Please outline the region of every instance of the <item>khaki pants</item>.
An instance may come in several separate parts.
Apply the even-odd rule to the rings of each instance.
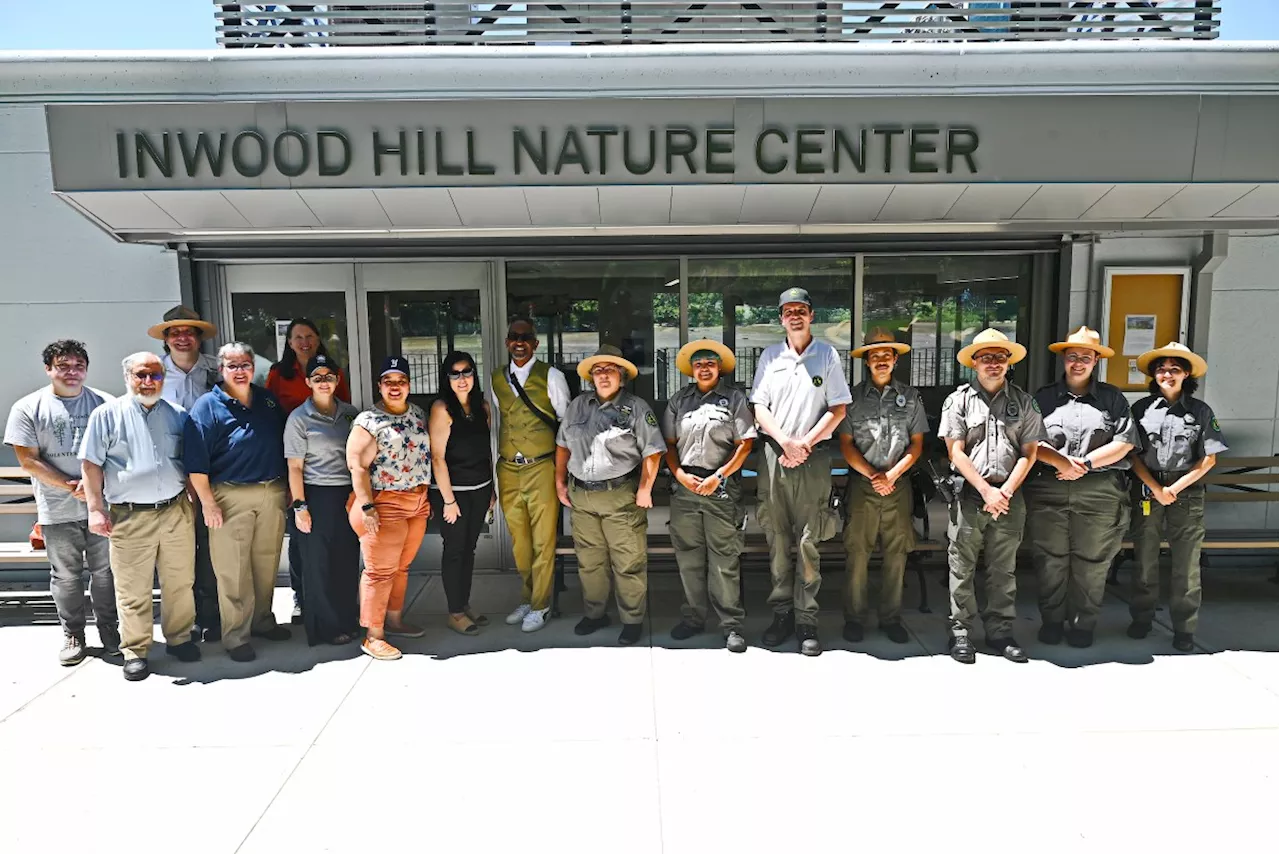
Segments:
[[[189,641],[195,620],[193,592],[195,552],[194,510],[191,502],[183,496],[160,510],[130,510],[121,505],[111,506],[110,513],[113,528],[110,540],[110,558],[114,573],[115,596],[120,620],[121,650],[125,659],[145,659],[153,639],[153,575],[158,575],[161,592],[161,625],[166,642],[173,646]]]
[[[1039,607],[1044,624],[1069,623],[1072,628],[1093,632],[1102,605],[1109,568],[1119,549],[1129,521],[1129,497],[1118,472],[1099,472],[1085,475],[1075,481],[1060,481],[1051,473],[1038,473],[1025,484],[1028,525],[1032,558],[1039,584]]]
[[[966,485],[961,496],[950,508],[948,557],[950,600],[950,629],[955,638],[969,635],[979,613],[974,585],[974,577],[979,554],[985,550],[986,576],[986,608],[980,613],[987,639],[1011,637],[1016,614],[1016,554],[1022,538],[1026,515],[1025,503],[1020,490],[1009,500],[1010,512],[996,519],[982,510],[982,499]]]
[[[838,528],[838,520],[829,505],[831,481],[829,456],[822,450],[816,451],[805,464],[795,468],[784,468],[780,463],[781,455],[771,443],[766,443],[758,478],[757,497],[757,519],[766,536],[770,549],[770,569],[772,588],[768,601],[775,614],[784,614],[794,609],[797,624],[817,625],[818,615],[817,595],[821,584],[819,543],[834,536]],[[793,561],[793,546],[797,553]]]
[[[1159,594],[1159,559],[1162,536],[1169,542],[1172,563],[1171,578],[1170,615],[1173,631],[1194,633],[1198,624],[1198,614],[1202,598],[1200,563],[1201,546],[1206,532],[1203,519],[1205,491],[1203,486],[1195,485],[1181,494],[1175,502],[1166,507],[1151,499],[1149,515],[1143,516],[1140,500],[1134,507],[1133,512],[1137,522],[1135,540],[1135,566],[1131,575],[1130,613],[1134,621],[1150,623],[1153,619]]]
[[[740,500],[741,485],[734,477],[725,484],[725,495],[701,496],[677,483],[671,500],[669,529],[685,597],[682,613],[683,620],[690,625],[706,626],[709,599],[723,633],[741,629],[745,613],[741,601],[739,560],[743,544],[743,534],[740,527],[743,517]]]
[[[534,610],[544,610],[550,606],[553,590],[556,540],[560,507],[556,491],[554,460],[549,458],[531,465],[519,466],[501,461],[496,465],[497,483],[503,513],[511,535],[514,559],[523,582],[521,602],[529,604]]]
[[[272,482],[252,484],[218,483],[211,487],[223,516],[223,526],[209,531],[210,554],[216,578],[224,648],[230,650],[249,642],[251,633],[268,632],[276,626],[272,603],[277,574],[279,569],[284,530],[285,481],[281,479]]]
[[[578,488],[570,482],[570,491],[572,532],[583,594],[585,615],[596,620],[604,615],[612,577],[620,619],[623,624],[639,624],[645,619],[647,602],[647,512],[635,504],[636,486],[634,482],[610,490],[590,491]]]
[[[348,500],[348,520],[353,530],[358,534],[365,567],[360,580],[360,624],[367,628],[383,630],[387,611],[403,611],[407,588],[408,568],[416,556],[426,532],[428,511],[430,506],[428,490],[425,486],[403,491],[383,490],[374,494],[373,501],[378,510],[379,526],[376,534],[369,534],[364,527],[364,513],[355,503],[354,493]]]
[[[882,550],[882,583],[878,607],[879,624],[883,626],[901,622],[901,604],[904,578],[908,555],[916,543],[912,519],[911,487],[905,478],[899,480],[893,493],[885,497],[876,493],[869,480],[851,471],[848,498],[849,518],[844,530],[844,544],[847,552],[845,597],[844,608],[846,621],[865,622],[868,609],[868,563],[879,539]]]

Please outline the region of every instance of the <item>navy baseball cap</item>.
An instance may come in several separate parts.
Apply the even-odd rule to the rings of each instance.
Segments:
[[[322,354],[318,354],[310,358],[306,366],[306,375],[309,379],[319,368],[326,368],[335,374],[339,373],[339,367],[327,356]]]
[[[410,378],[410,371],[407,359],[402,356],[388,356],[383,360],[379,374],[379,378],[384,377],[390,373],[400,373],[404,375],[406,379]]]
[[[778,304],[779,309],[783,308],[785,305],[793,303],[802,303],[812,308],[812,302],[809,293],[805,288],[793,287],[781,293]]]

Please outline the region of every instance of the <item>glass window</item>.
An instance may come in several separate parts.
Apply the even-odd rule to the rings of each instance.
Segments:
[[[378,291],[368,294],[371,369],[376,373],[386,355],[402,355],[408,360],[411,373],[411,401],[427,408],[438,392],[440,360],[450,351],[465,351],[474,358],[481,378],[486,378],[482,335],[480,293],[474,290],[440,291]],[[377,376],[373,380],[376,397]]]
[[[673,360],[679,347],[679,262],[674,259],[647,260],[560,260],[508,262],[506,272],[508,316],[527,315],[535,321],[540,341],[537,356],[564,371],[573,394],[590,385],[578,379],[576,366],[603,344],[615,345],[639,370],[639,377],[627,387],[656,408],[669,397],[673,375],[678,376]]]
[[[285,346],[285,332],[293,317],[306,317],[314,321],[319,328],[326,350],[344,369],[348,368],[346,297],[342,292],[318,292],[264,293],[235,293],[231,295],[234,339],[248,344],[254,349],[256,366],[254,382],[264,384],[271,365],[278,361]]]
[[[759,354],[768,346],[786,339],[780,322],[778,304],[779,295],[788,288],[799,287],[807,290],[814,304],[815,317],[812,330],[814,337],[834,346],[845,360],[847,371],[852,321],[853,283],[853,260],[849,258],[797,258],[745,259],[689,259],[689,340],[704,338],[720,341],[735,351],[737,362],[734,379],[745,388],[750,388]]]

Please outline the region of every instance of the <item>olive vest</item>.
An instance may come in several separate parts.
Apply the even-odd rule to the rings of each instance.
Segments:
[[[504,459],[514,460],[518,452],[531,459],[552,454],[556,446],[556,434],[529,409],[511,387],[507,373],[508,365],[494,372],[491,378],[491,386],[501,414],[498,442],[499,455]],[[556,414],[549,398],[548,385],[549,368],[546,362],[536,361],[523,388],[533,404],[554,419]]]

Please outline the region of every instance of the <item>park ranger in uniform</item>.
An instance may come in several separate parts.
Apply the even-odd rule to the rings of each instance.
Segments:
[[[908,554],[914,546],[911,489],[903,478],[921,456],[928,420],[918,391],[892,378],[899,355],[910,352],[908,344],[897,342],[889,332],[877,328],[866,335],[863,345],[850,352],[852,358],[864,358],[870,376],[852,389],[852,400],[838,430],[842,455],[850,467],[847,507],[849,515],[843,536],[847,553],[844,639],[852,643],[863,640],[867,608],[868,562],[879,538],[883,549],[882,582],[879,604],[879,627],[894,643],[907,643],[909,636],[901,620],[902,588]]]
[[[814,314],[808,291],[792,287],[779,296],[779,312],[787,340],[766,348],[760,355],[750,397],[759,427],[766,439],[759,470],[757,517],[769,543],[772,590],[768,599],[775,616],[763,639],[765,646],[775,647],[795,633],[803,655],[820,655],[821,649],[817,633],[818,605],[816,597],[821,584],[819,543],[836,535],[839,520],[829,505],[831,482],[829,453],[817,446],[833,434],[851,401],[843,360],[830,345],[814,339],[811,330]],[[793,561],[791,553],[794,544],[798,553]]]
[[[1065,634],[1068,645],[1082,648],[1091,646],[1111,562],[1118,552],[1129,522],[1128,455],[1138,440],[1128,403],[1118,388],[1095,378],[1098,361],[1115,355],[1094,330],[1084,327],[1048,348],[1062,355],[1065,371],[1059,380],[1040,389],[1035,396],[1049,437],[1038,449],[1037,464],[1025,487],[1031,552],[1039,583],[1039,604],[1042,620],[1039,641],[1057,645]]]
[[[744,652],[748,644],[741,632],[744,614],[739,583],[742,513],[740,480],[734,476],[748,457],[757,431],[745,393],[721,376],[733,372],[736,360],[732,350],[720,343],[706,339],[690,342],[680,349],[675,360],[680,372],[695,379],[671,396],[662,421],[669,466],[674,475],[669,528],[685,596],[681,622],[670,632],[673,638],[681,641],[704,631],[710,599],[730,652]]]
[[[554,579],[555,544],[559,509],[555,486],[555,462],[556,434],[571,398],[562,372],[533,357],[539,343],[532,320],[522,317],[510,321],[505,345],[511,357],[509,364],[493,373],[490,386],[495,411],[499,413],[497,483],[504,516],[511,534],[514,559],[523,582],[520,605],[505,619],[509,625],[521,624],[522,631],[533,632],[543,627],[549,615]]]
[[[1173,647],[1180,652],[1192,652],[1201,599],[1200,552],[1205,533],[1204,515],[1205,487],[1200,481],[1214,466],[1217,455],[1229,450],[1213,412],[1207,404],[1192,396],[1208,367],[1204,359],[1180,343],[1173,342],[1138,357],[1138,369],[1151,376],[1150,396],[1140,399],[1131,407],[1141,444],[1131,457],[1134,472],[1142,483],[1136,508],[1135,567],[1132,574],[1129,636],[1139,640],[1149,634],[1159,594],[1159,558],[1162,538],[1169,542],[1172,563],[1169,613],[1174,633]]]
[[[973,664],[977,658],[969,634],[978,609],[974,586],[975,567],[980,553],[985,549],[987,607],[982,614],[987,646],[1013,662],[1025,662],[1028,658],[1013,637],[1016,592],[1015,565],[1026,516],[1024,501],[1018,489],[1036,461],[1038,443],[1048,437],[1033,397],[1006,380],[1007,369],[1025,357],[1027,349],[995,329],[986,329],[956,355],[960,364],[976,370],[977,377],[948,396],[943,406],[939,436],[945,442],[956,479],[956,497],[950,506],[948,563],[949,567],[951,656],[960,663]]]
[[[647,509],[652,507],[652,489],[665,445],[654,413],[646,402],[621,386],[638,375],[637,367],[612,345],[602,345],[595,354],[579,363],[578,376],[595,388],[571,401],[558,434],[556,456],[556,488],[560,502],[571,509],[572,530],[586,615],[575,627],[576,635],[589,635],[610,623],[605,611],[612,575],[622,628],[618,643],[631,646],[641,638],[647,603]]]

